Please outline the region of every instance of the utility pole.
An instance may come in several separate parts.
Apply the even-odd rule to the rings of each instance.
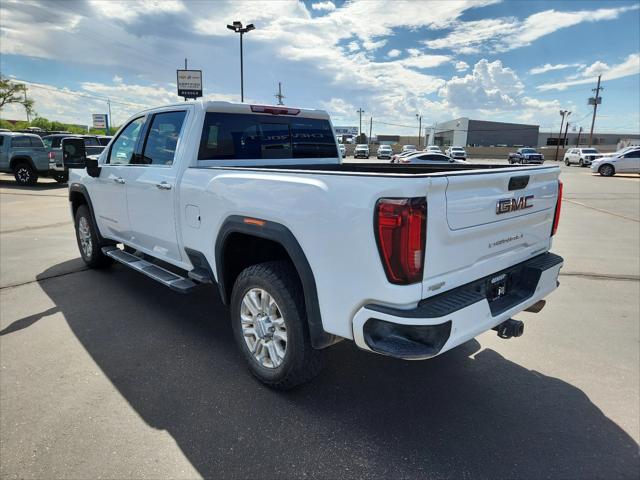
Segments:
[[[25,105],[27,101],[27,89],[25,84],[24,93],[24,95]],[[30,110],[26,109],[27,122],[30,123],[30,118],[29,111]]]
[[[557,141],[557,146],[555,156],[555,161],[558,161],[558,157],[560,142],[561,142],[563,126],[565,117],[566,114],[568,116],[571,112],[564,110],[560,110],[560,114],[562,118],[561,120],[561,124],[559,133]]]
[[[361,108],[360,107],[357,111],[358,114],[359,112],[359,137],[362,133],[362,113],[366,112]]]
[[[603,90],[603,87],[600,86],[601,80],[601,75],[599,75],[597,82],[597,87],[591,90],[595,92],[595,97],[593,100],[594,109],[593,110],[593,114],[590,132],[589,139],[589,147],[593,146],[592,145],[592,141],[593,133],[595,122],[598,103],[602,100],[599,95],[600,90]]]
[[[422,128],[421,126],[422,116],[418,114],[416,114],[416,118],[419,120],[418,139],[418,149],[420,148],[421,144],[421,136]]]
[[[579,147],[579,144],[581,136],[583,129],[584,128],[580,127],[579,130],[576,143],[576,147]]]
[[[278,100],[278,105],[284,105],[283,100],[285,97],[282,93],[281,86],[281,82],[278,82],[278,93],[274,95]]]
[[[372,115],[370,118],[370,119],[369,138],[368,143],[371,143],[372,133]]]
[[[112,126],[111,109],[110,100],[111,99],[107,98],[108,111],[107,124],[107,135],[111,135],[111,124]]]

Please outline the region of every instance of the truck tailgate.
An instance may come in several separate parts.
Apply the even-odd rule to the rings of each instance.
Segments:
[[[427,297],[504,269],[544,252],[550,248],[552,227],[557,199],[559,169],[555,167],[523,168],[447,175],[446,181],[430,191],[428,198],[427,237],[423,290],[423,297]]]

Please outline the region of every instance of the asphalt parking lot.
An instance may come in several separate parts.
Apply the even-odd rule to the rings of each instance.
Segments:
[[[105,271],[87,270],[79,259],[64,187],[44,180],[34,188],[18,188],[9,175],[0,175],[0,470],[1,478],[191,478],[637,478],[639,470],[640,412],[640,176],[593,177],[588,169],[561,166],[566,198],[553,251],[566,258],[559,287],[541,313],[517,316],[526,323],[524,337],[502,341],[491,331],[430,362],[404,362],[360,351],[349,341],[328,349],[326,370],[312,383],[289,393],[275,393],[252,379],[234,345],[227,314],[214,289],[203,287],[194,295],[183,297],[120,265]]]

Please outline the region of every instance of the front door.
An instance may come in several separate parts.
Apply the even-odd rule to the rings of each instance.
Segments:
[[[616,166],[616,170],[621,173],[636,173],[640,172],[640,150],[636,150],[627,153],[618,161]]]
[[[133,168],[132,163],[138,142],[139,142],[145,117],[143,116],[135,119],[128,124],[113,141],[104,161],[101,166],[101,173],[90,185],[90,194],[97,223],[103,236],[129,243],[131,236],[130,225],[127,206],[126,179],[128,175],[128,170]]]
[[[158,258],[169,261],[182,261],[182,256],[178,244],[175,209],[178,167],[176,152],[181,131],[187,115],[187,110],[176,110],[156,113],[148,119],[148,127],[145,132],[145,138],[141,143],[140,154],[136,156],[135,165],[128,167],[126,181],[128,212],[131,231],[131,244]]]

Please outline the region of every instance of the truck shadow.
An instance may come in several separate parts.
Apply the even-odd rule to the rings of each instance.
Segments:
[[[12,177],[4,176],[0,178],[0,188],[23,191],[27,193],[31,191],[64,190],[68,188],[68,184],[63,182],[63,184],[47,179],[40,179],[35,185],[29,186],[23,186],[18,184]]]
[[[59,309],[77,338],[123,397],[150,426],[167,431],[204,478],[288,478],[305,476],[323,478],[471,477],[476,478],[612,478],[636,476],[639,468],[638,444],[602,413],[578,387],[520,366],[473,341],[429,362],[403,362],[359,351],[348,341],[328,349],[325,372],[311,383],[290,393],[269,391],[250,376],[234,344],[226,309],[220,303],[215,289],[204,287],[188,297],[175,293],[134,272],[116,266],[107,271],[84,271],[58,278],[48,278],[48,271],[42,272],[40,285]]]

